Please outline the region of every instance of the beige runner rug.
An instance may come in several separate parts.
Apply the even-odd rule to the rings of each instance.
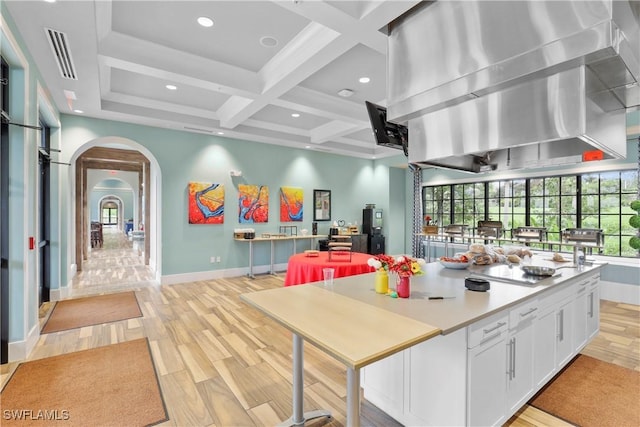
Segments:
[[[42,330],[43,334],[122,320],[143,316],[134,292],[126,292],[58,301],[55,306],[48,320]]]
[[[147,339],[143,338],[122,343],[21,363],[0,394],[2,410],[2,425],[37,426],[55,425],[62,426],[145,426],[160,423],[168,419]]]
[[[603,427],[607,426],[618,427],[631,426],[636,427],[640,426],[640,372],[606,362],[584,355],[580,354],[559,374],[533,398],[528,403],[543,411],[574,424],[584,427]]]

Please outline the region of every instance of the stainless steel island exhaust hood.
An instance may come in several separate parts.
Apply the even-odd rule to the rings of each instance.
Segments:
[[[400,123],[407,122],[409,130],[409,162],[416,165],[441,167],[473,172],[546,166],[581,162],[586,151],[600,153],[603,159],[626,157],[626,109],[640,105],[639,79],[640,75],[640,3],[624,1],[442,1],[425,3],[390,25],[389,54],[388,119]]]

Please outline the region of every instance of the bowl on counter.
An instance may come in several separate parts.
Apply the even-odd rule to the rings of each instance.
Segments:
[[[438,260],[439,263],[446,268],[453,269],[465,269],[472,264],[471,260],[462,258],[458,258],[440,257]]]

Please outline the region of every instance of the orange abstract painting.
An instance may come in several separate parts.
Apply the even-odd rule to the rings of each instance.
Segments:
[[[269,192],[267,186],[250,185],[238,184],[239,198],[239,223],[264,223],[268,222],[269,206]]]
[[[303,189],[294,187],[281,187],[280,192],[280,221],[285,222],[298,222],[303,220]]]
[[[207,183],[190,182],[188,186],[188,215],[190,224],[220,224],[224,223],[224,185]]]

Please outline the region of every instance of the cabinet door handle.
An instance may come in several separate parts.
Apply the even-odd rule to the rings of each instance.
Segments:
[[[559,341],[563,341],[564,337],[564,310],[560,310],[558,314],[559,320],[559,331],[558,335]]]
[[[500,328],[501,327],[506,325],[506,322],[499,322],[497,325],[489,329],[483,329],[483,333],[486,334],[487,334],[495,330]]]
[[[513,350],[513,346],[512,348],[513,343],[513,339],[510,339],[507,346],[508,346],[508,359],[507,357],[508,363],[507,370],[506,372],[508,376],[509,381],[513,380],[512,379],[512,370]]]
[[[588,314],[590,318],[593,318],[594,314],[594,294],[592,291],[589,295],[590,301],[590,309]]]
[[[513,337],[512,354],[512,378],[515,378],[516,376],[516,337]]]
[[[525,317],[534,312],[537,310],[537,307],[534,307],[532,308],[528,311],[525,313],[520,313],[521,318],[522,317]]]

